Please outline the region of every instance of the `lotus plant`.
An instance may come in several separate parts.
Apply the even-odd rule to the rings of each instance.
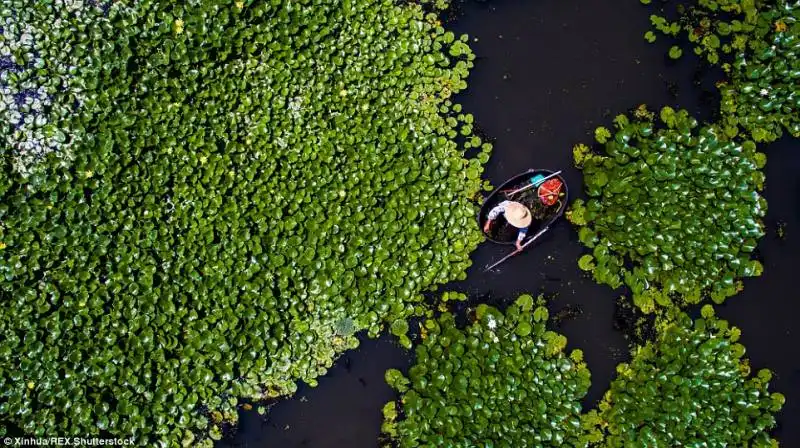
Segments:
[[[566,340],[560,335],[546,329],[548,310],[529,295],[521,295],[504,313],[488,305],[478,305],[473,322],[464,329],[459,329],[452,314],[446,313],[437,318],[424,321],[425,337],[415,351],[415,360],[407,376],[393,369],[386,372],[386,381],[400,394],[400,400],[385,405],[383,432],[400,447],[443,446],[498,446],[521,447],[560,446],[586,446],[587,440],[581,422],[581,401],[590,385],[590,376],[579,349],[567,355],[563,350]]]
[[[785,401],[783,394],[768,392],[771,371],[763,369],[751,377],[748,361],[743,357],[745,349],[739,342],[740,330],[715,317],[711,305],[705,305],[701,317],[694,321],[682,313],[661,326],[657,339],[636,349],[630,362],[617,366],[618,374],[597,410],[588,414],[584,419],[598,424],[606,436],[599,446],[608,447],[645,446],[662,447],[689,446],[729,446],[776,447],[777,443],[768,433],[775,425],[775,416]]]
[[[705,297],[721,302],[742,288],[739,278],[760,275],[763,266],[750,255],[764,233],[761,218],[766,214],[766,201],[758,194],[764,183],[764,176],[760,169],[766,161],[764,155],[757,152],[754,142],[737,142],[728,140],[720,129],[714,126],[702,126],[686,112],[665,108],[660,113],[663,128],[647,118],[616,117],[616,134],[602,146],[603,151],[593,152],[585,145],[576,147],[574,155],[583,172],[588,200],[578,199],[567,216],[578,228],[580,241],[592,251],[579,259],[579,268],[591,272],[596,281],[618,288],[625,284],[630,290],[634,303],[645,312],[653,312],[656,308],[696,303]]]
[[[475,197],[490,146],[472,133],[472,119],[450,97],[464,88],[473,57],[464,37],[448,32],[421,5],[371,0],[313,1],[245,1],[219,0],[108,2],[72,1],[32,2],[3,1],[3,43],[1,61],[4,103],[28,112],[18,119],[69,145],[70,157],[37,157],[35,169],[14,171],[24,141],[6,133],[0,188],[0,292],[4,300],[0,321],[0,420],[31,435],[66,434],[132,436],[142,446],[208,445],[236,415],[239,398],[261,399],[293,393],[299,380],[315,385],[341,351],[357,346],[359,330],[373,335],[419,311],[424,289],[461,277],[481,236],[474,224]],[[478,148],[479,158],[465,159],[466,147]],[[14,96],[25,90],[31,95],[17,101]]]
[[[653,15],[650,20],[659,31],[672,36],[684,35],[693,43],[695,53],[704,57],[712,64],[722,66],[728,78],[717,83],[721,93],[721,125],[727,135],[732,138],[744,131],[744,137],[757,142],[769,142],[780,138],[785,132],[796,137],[800,136],[800,91],[797,86],[800,79],[800,2],[793,0],[764,1],[731,0],[693,1],[678,6],[679,19],[672,22],[661,16]],[[656,36],[650,31],[647,40],[654,41]]]

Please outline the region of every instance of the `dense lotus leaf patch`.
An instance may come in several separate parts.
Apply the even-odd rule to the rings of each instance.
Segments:
[[[728,80],[720,82],[722,122],[725,131],[731,138],[743,130],[748,138],[758,142],[775,140],[783,135],[784,130],[795,137],[800,136],[800,47],[800,3],[795,0],[762,1],[740,0],[721,0],[715,1],[697,0],[678,7],[679,19],[672,22],[657,14],[650,17],[654,27],[665,34],[676,36],[683,32],[693,44],[695,53],[703,56],[712,64],[720,65],[728,75]]]
[[[763,186],[764,176],[760,169],[765,160],[752,142],[738,143],[726,140],[714,126],[701,126],[684,111],[677,112],[665,107],[660,114],[666,127],[657,129],[652,121],[619,116],[615,121],[617,129],[613,138],[604,145],[604,154],[594,154],[585,146],[575,147],[576,161],[583,171],[588,201],[577,200],[567,216],[579,229],[579,240],[593,252],[579,260],[580,268],[591,272],[597,281],[616,288],[626,284],[630,288],[635,304],[645,312],[679,303],[696,303],[706,294],[719,303],[742,288],[739,278],[760,275],[762,264],[749,258],[764,230],[760,220],[766,212],[766,201],[757,193]]]
[[[114,14],[123,14],[127,12],[123,2],[84,0],[57,0],[49,2],[33,2],[22,0],[5,0],[0,6],[0,118],[3,124],[0,128],[0,155],[11,160],[13,169],[21,175],[28,176],[37,169],[39,161],[52,153],[64,162],[69,160],[72,149],[82,138],[81,128],[69,125],[69,119],[87,100],[87,92],[81,82],[84,68],[81,63],[91,49],[86,46],[86,42],[110,28],[109,12],[114,7]]]
[[[429,319],[423,324],[428,333],[415,351],[416,359],[407,376],[396,370],[387,371],[386,380],[401,396],[399,402],[389,402],[384,408],[384,433],[400,447],[439,446],[551,447],[556,446],[586,446],[588,442],[584,435],[580,416],[581,402],[590,384],[590,374],[578,349],[568,356],[563,353],[564,337],[546,329],[547,308],[535,306],[531,296],[523,295],[503,313],[492,307],[481,305],[476,310],[474,322],[464,329],[457,328],[452,314],[446,313],[437,319]]]
[[[374,0],[241,2],[194,0],[183,3],[143,0],[129,6],[80,10],[104,24],[63,39],[53,34],[50,48],[74,40],[83,102],[68,121],[82,136],[67,166],[52,153],[38,161],[41,168],[26,176],[13,169],[13,154],[3,151],[0,179],[0,291],[4,307],[0,317],[0,419],[34,435],[105,433],[135,438],[139,444],[207,443],[206,434],[219,438],[220,422],[235,418],[237,398],[275,396],[294,392],[296,379],[314,384],[340,351],[357,345],[354,333],[366,329],[372,335],[415,312],[422,300],[421,291],[464,275],[469,253],[482,238],[473,221],[482,165],[491,147],[472,134],[472,119],[448,98],[463,88],[473,57],[464,39],[447,32],[419,5]],[[42,26],[54,18],[52,8],[35,8],[26,19]],[[481,148],[479,159],[463,159],[464,146]]]
[[[774,416],[784,404],[783,394],[767,392],[771,373],[762,369],[756,376],[751,376],[748,361],[742,358],[746,349],[737,342],[741,331],[735,327],[729,327],[726,321],[715,318],[712,306],[706,305],[703,310],[703,317],[693,321],[683,313],[660,328],[657,340],[636,349],[631,362],[617,366],[618,376],[612,383],[597,411],[590,412],[585,419],[599,425],[605,436],[604,447],[661,447],[692,446],[723,447],[728,446],[773,447],[777,444],[767,432],[776,425]]]

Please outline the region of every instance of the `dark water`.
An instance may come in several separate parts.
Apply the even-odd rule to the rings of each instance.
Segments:
[[[675,65],[664,59],[669,43],[662,39],[654,45],[644,42],[651,11],[635,1],[610,2],[597,0],[500,0],[490,3],[467,3],[448,28],[470,35],[470,44],[478,57],[469,88],[459,99],[484,132],[495,139],[495,151],[485,176],[496,185],[530,167],[563,170],[573,195],[582,192],[580,173],[572,167],[571,148],[577,142],[591,143],[594,126],[611,126],[612,117],[646,102],[654,111],[666,104],[687,109],[700,119],[710,119],[716,100],[696,84],[698,61],[687,56]],[[720,314],[743,330],[742,338],[754,368],[769,367],[776,373],[772,389],[786,394],[787,401],[775,433],[785,447],[800,446],[800,358],[800,299],[795,280],[800,267],[800,141],[785,139],[764,149],[769,155],[766,196],[769,201],[768,234],[758,247],[766,263],[763,277],[746,282],[746,290],[718,309]],[[217,444],[221,447],[263,447],[364,448],[377,446],[382,405],[395,396],[382,380],[385,369],[407,367],[410,355],[386,338],[364,341],[360,348],[344,355],[314,389],[302,385],[294,398],[277,403],[264,418],[252,411],[242,413],[238,433]],[[582,277],[575,263],[582,250],[574,231],[563,220],[529,251],[508,262],[496,272],[483,274],[483,267],[506,254],[508,248],[484,244],[474,254],[467,280],[450,287],[493,302],[514,297],[521,292],[545,292],[557,296],[549,305],[554,312],[568,305],[579,305],[584,313],[563,323],[559,330],[569,338],[569,349],[581,348],[594,378],[584,405],[588,407],[597,403],[613,377],[616,364],[628,358],[627,344],[621,333],[613,330],[614,301],[618,293]],[[786,223],[786,239],[780,240],[775,233],[779,221]]]

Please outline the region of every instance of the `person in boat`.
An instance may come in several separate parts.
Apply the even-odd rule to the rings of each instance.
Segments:
[[[499,215],[503,215],[509,224],[519,229],[516,242],[516,246],[517,250],[521,250],[522,242],[527,234],[528,228],[532,221],[532,216],[530,210],[521,203],[512,201],[505,200],[490,210],[484,228],[484,233],[489,233],[492,225]]]

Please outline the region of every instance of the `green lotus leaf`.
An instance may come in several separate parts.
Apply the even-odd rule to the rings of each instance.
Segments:
[[[546,322],[549,317],[549,312],[546,307],[542,306],[540,306],[535,309],[533,313],[533,317],[536,322]]]

